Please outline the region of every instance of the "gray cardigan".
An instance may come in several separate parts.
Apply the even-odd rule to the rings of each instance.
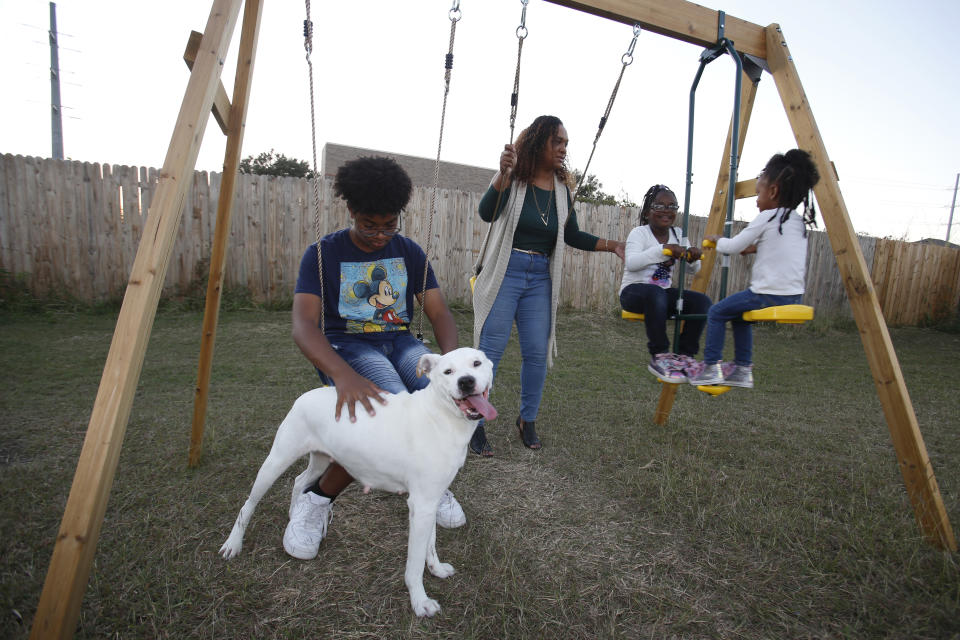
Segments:
[[[482,329],[500,289],[511,254],[514,233],[518,224],[528,184],[515,181],[502,213],[492,222],[484,239],[474,271],[477,276],[473,291],[474,325],[474,348],[478,348]],[[569,214],[568,207],[569,190],[564,183],[554,177],[554,188],[558,194],[563,187],[568,197],[555,198],[558,216],[558,233],[553,253],[550,259],[550,267],[552,291],[551,298],[551,319],[547,358],[548,367],[553,365],[553,358],[557,353],[555,326],[561,284],[564,247],[564,228]]]

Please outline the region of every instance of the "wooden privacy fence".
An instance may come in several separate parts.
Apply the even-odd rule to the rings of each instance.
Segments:
[[[0,269],[24,278],[29,289],[39,297],[67,294],[86,302],[101,301],[122,296],[144,226],[150,223],[147,214],[157,181],[157,169],[42,159],[4,154],[0,163]],[[242,175],[238,179],[225,275],[225,287],[245,287],[257,301],[276,302],[292,298],[301,254],[315,238],[311,185],[305,179]],[[888,324],[916,324],[954,314],[960,301],[960,249],[860,236],[860,243]],[[448,300],[468,304],[470,298],[468,278],[487,227],[476,213],[481,194],[442,189],[437,195],[429,254]],[[195,172],[165,282],[163,295],[178,296],[205,281],[221,180],[219,173]],[[612,254],[575,251],[565,252],[562,304],[572,309],[610,312],[617,308],[622,263]],[[808,250],[806,302],[816,307],[819,314],[851,314],[829,242],[824,232],[811,232]],[[637,208],[578,204],[580,228],[600,236],[624,239],[640,217]],[[417,186],[403,219],[403,233],[425,246],[433,192]],[[329,179],[322,187],[322,228],[325,233],[348,226],[346,204],[334,197]],[[733,256],[728,277],[728,293],[746,288],[753,257]],[[691,216],[688,235],[698,241],[702,236],[706,218]],[[715,300],[719,292],[719,268],[707,292]]]

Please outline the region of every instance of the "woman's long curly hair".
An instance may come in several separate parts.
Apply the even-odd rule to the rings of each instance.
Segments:
[[[535,175],[538,162],[547,143],[563,124],[559,118],[549,115],[543,115],[536,118],[533,123],[520,133],[515,142],[517,158],[512,174],[515,179],[522,182],[529,183]],[[563,183],[570,184],[571,173],[565,165],[556,170],[556,175]]]

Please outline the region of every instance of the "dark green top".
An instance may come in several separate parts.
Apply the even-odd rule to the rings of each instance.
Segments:
[[[517,227],[513,236],[513,248],[542,252],[548,255],[552,254],[556,243],[558,228],[558,217],[553,190],[545,190],[533,185],[528,185]],[[564,239],[566,244],[575,248],[587,251],[594,251],[599,237],[580,231],[571,197],[567,194],[569,215],[564,229]],[[500,195],[494,187],[490,186],[482,198],[479,207],[480,218],[486,222],[492,222],[503,211],[510,196],[510,186]],[[494,215],[498,197],[500,197],[500,210]],[[545,217],[548,223],[542,222]]]

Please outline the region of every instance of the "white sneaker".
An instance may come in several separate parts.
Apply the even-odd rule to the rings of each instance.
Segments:
[[[456,528],[466,524],[466,517],[462,508],[450,490],[446,490],[442,497],[437,509],[436,518],[436,523],[440,526],[446,528]]]
[[[302,560],[310,560],[317,556],[320,544],[326,533],[327,527],[332,518],[332,504],[330,499],[309,491],[299,496],[293,507],[292,513],[283,537],[283,545],[286,552],[293,557]]]

